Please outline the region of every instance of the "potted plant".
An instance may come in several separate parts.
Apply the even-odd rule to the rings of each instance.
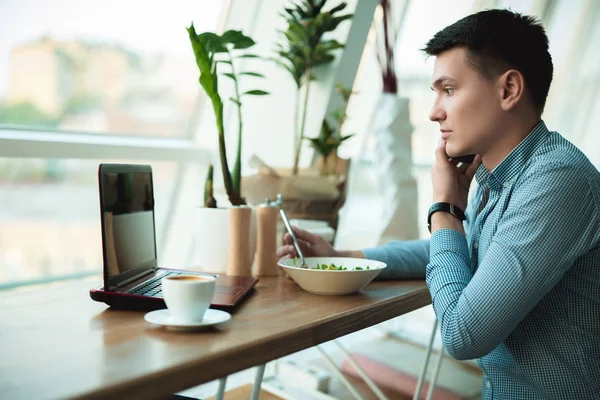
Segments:
[[[311,135],[305,132],[311,88],[317,78],[317,69],[329,65],[335,58],[336,52],[345,45],[329,36],[344,22],[352,18],[353,14],[345,13],[347,3],[324,0],[298,0],[289,7],[285,8],[281,14],[286,21],[286,29],[281,32],[282,38],[276,46],[276,57],[272,59],[290,74],[296,86],[294,113],[294,127],[295,145],[292,171],[276,170],[269,168],[261,168],[256,176],[245,177],[246,184],[244,194],[252,201],[261,201],[265,198],[273,198],[280,192],[283,196],[283,207],[290,218],[313,219],[326,220],[335,230],[338,220],[338,211],[344,201],[346,168],[342,168],[345,173],[325,176],[313,167],[305,169],[300,174],[299,165],[301,151],[307,137],[316,136],[317,142],[322,139],[326,142],[331,138],[319,138],[318,134]],[[338,163],[338,167],[350,164]],[[320,146],[324,151],[326,146]]]
[[[342,106],[331,114],[335,121],[335,125],[330,123],[327,117],[324,118],[319,136],[315,138],[307,138],[320,158],[319,163],[319,171],[322,176],[335,175],[340,173],[337,168],[338,164],[338,158],[337,151],[343,142],[351,138],[354,134],[342,135],[342,128],[347,118],[346,110],[350,98],[353,93],[351,89],[345,88],[339,83],[337,85],[337,92],[342,96]]]
[[[229,30],[220,35],[211,32],[197,33],[192,23],[187,30],[198,68],[200,73],[199,80],[201,86],[211,102],[218,134],[219,157],[224,187],[231,206],[245,206],[246,202],[241,193],[241,159],[243,131],[242,109],[243,101],[247,96],[261,96],[269,93],[259,89],[241,90],[241,77],[263,78],[260,73],[248,71],[239,71],[238,64],[240,59],[259,57],[246,51],[255,45],[255,41],[240,31]],[[228,257],[231,248],[239,248],[236,237],[245,242],[249,234],[251,238],[248,259],[241,262],[251,262],[255,239],[252,229],[248,232],[232,232],[229,228],[231,218],[237,218],[238,212],[245,220],[250,210],[237,210],[234,215],[228,208],[218,208],[213,192],[213,166],[210,165],[205,185],[204,206],[198,210],[198,220],[196,224],[196,244],[200,267],[215,272],[223,272],[227,269]],[[225,104],[219,91],[219,82],[221,76],[233,80],[234,94],[228,99],[228,103],[237,109],[238,122],[236,159],[232,171],[229,166],[223,117]]]
[[[278,57],[275,61],[291,74],[297,87],[295,99],[294,125],[295,139],[296,144],[292,174],[297,176],[298,172],[300,155],[305,136],[305,126],[308,109],[311,83],[314,79],[313,70],[317,67],[331,63],[335,58],[335,51],[345,46],[334,39],[327,39],[326,35],[332,32],[344,21],[352,18],[354,14],[341,14],[348,4],[343,1],[329,10],[323,10],[329,0],[301,0],[292,7],[285,9],[283,15],[287,23],[287,28],[283,33],[283,41],[277,45],[276,49]],[[300,89],[304,86],[304,95],[301,121],[299,126]]]
[[[256,72],[242,71],[237,71],[236,62],[241,58],[257,58],[258,56],[245,52],[239,53],[238,50],[246,50],[255,45],[255,41],[240,31],[228,30],[222,36],[209,31],[197,35],[193,23],[188,29],[189,36],[200,75],[199,81],[206,94],[210,98],[215,116],[217,129],[220,161],[225,189],[232,205],[242,205],[247,204],[241,195],[241,158],[243,125],[242,120],[242,99],[246,96],[265,95],[269,93],[259,89],[254,89],[241,92],[239,83],[241,76],[265,77],[261,74]],[[229,99],[237,109],[238,117],[238,144],[233,172],[229,170],[228,157],[226,148],[225,133],[223,118],[224,104],[219,92],[219,76],[223,76],[233,80],[235,92]],[[225,73],[220,69],[225,68]]]

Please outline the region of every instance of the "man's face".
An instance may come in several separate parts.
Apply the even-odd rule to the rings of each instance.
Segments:
[[[436,121],[440,123],[441,138],[446,141],[446,151],[450,157],[456,157],[468,154],[483,154],[493,144],[502,116],[502,109],[500,105],[500,92],[493,80],[487,79],[467,61],[467,49],[459,47],[444,52],[436,57],[434,67],[432,89],[435,93],[435,99],[429,116],[432,121]]]

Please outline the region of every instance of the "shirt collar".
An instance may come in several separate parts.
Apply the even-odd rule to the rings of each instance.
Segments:
[[[476,172],[475,177],[480,186],[488,185],[493,189],[499,189],[504,186],[508,186],[517,176],[527,161],[538,147],[547,137],[549,132],[543,120],[542,119],[533,129],[496,167],[490,173],[482,163]]]

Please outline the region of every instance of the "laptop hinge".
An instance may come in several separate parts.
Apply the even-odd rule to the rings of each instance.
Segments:
[[[153,273],[156,272],[156,271],[155,267],[151,269],[143,272],[127,279],[127,280],[120,282],[116,284],[116,288],[120,288],[138,279],[142,278],[142,277]]]

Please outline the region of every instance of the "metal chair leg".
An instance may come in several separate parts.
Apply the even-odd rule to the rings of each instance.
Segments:
[[[342,352],[346,357],[350,363],[356,370],[367,385],[375,394],[379,400],[387,400],[387,397],[385,395],[377,386],[360,366],[347,350],[336,340],[333,342],[339,347]]]
[[[257,366],[256,375],[255,373],[255,378],[251,395],[250,400],[258,400],[260,394],[262,383],[263,378],[265,370],[266,364],[262,364],[262,365]]]
[[[324,351],[321,347],[317,345],[316,348],[320,351],[324,358],[335,374],[352,394],[357,400],[364,400],[364,399],[354,386],[343,374],[335,363]]]
[[[224,395],[226,384],[227,376],[226,376],[223,378],[219,379],[219,383],[218,390],[215,396],[215,400],[222,400],[224,399]]]
[[[440,353],[434,372],[433,376],[430,381],[429,384],[426,400],[431,400],[433,395],[434,390],[436,385],[439,373],[440,368],[444,357],[445,350],[443,346],[441,347]]]
[[[418,379],[417,386],[413,396],[413,400],[418,400],[420,397],[421,390],[428,366],[433,346],[434,339],[437,332],[438,322],[436,318],[434,324],[430,338],[428,347],[424,363]]]

